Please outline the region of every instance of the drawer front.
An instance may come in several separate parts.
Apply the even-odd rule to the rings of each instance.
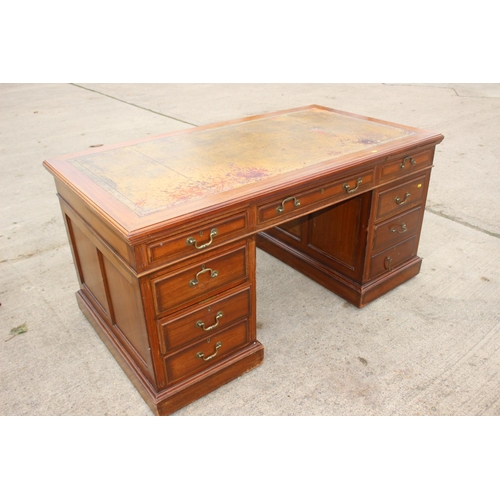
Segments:
[[[263,225],[272,221],[276,223],[280,220],[286,220],[307,212],[314,208],[325,206],[331,201],[347,198],[365,190],[373,185],[373,171],[369,171],[362,173],[353,175],[340,181],[320,186],[312,190],[296,193],[292,193],[281,198],[277,198],[271,202],[262,205],[258,207],[258,224]]]
[[[214,294],[218,293],[247,279],[249,270],[246,245],[221,254],[213,255],[207,253],[207,258],[201,261],[197,258],[197,263],[182,268],[178,270],[151,280],[157,316],[176,309],[180,306],[203,300]]]
[[[432,165],[433,155],[433,149],[422,151],[415,153],[407,153],[402,155],[393,161],[391,160],[381,166],[381,180],[384,181],[401,177],[401,176],[410,175],[421,169]]]
[[[226,328],[232,324],[249,316],[251,309],[251,300],[250,287],[244,289],[230,295],[220,296],[216,299],[205,301],[203,305],[193,308],[179,316],[159,322],[160,346],[162,354],[166,354],[205,337],[213,335]]]
[[[172,237],[166,238],[150,244],[146,245],[146,252],[149,265],[155,264],[164,263],[195,255],[224,243],[234,237],[245,234],[248,229],[248,221],[247,212],[242,212],[228,218],[208,223],[203,223],[187,231],[184,231]]]
[[[415,208],[410,210],[409,210],[402,214],[392,218],[382,224],[376,226],[373,239],[373,251],[376,252],[395,244],[403,240],[416,233],[419,229],[422,211],[422,205]]]
[[[244,321],[235,325],[209,337],[193,345],[170,356],[165,358],[165,362],[168,382],[170,384],[188,376],[212,367],[216,365],[233,353],[244,346],[249,343],[249,334],[248,321]]]
[[[426,198],[428,175],[423,175],[414,179],[384,191],[380,191],[378,196],[377,219],[385,218],[386,216],[395,215],[404,212],[410,207],[420,204]]]
[[[417,251],[417,236],[413,236],[413,237],[397,245],[391,247],[372,257],[370,264],[369,278],[372,279],[384,273],[388,273],[401,264],[414,257]]]

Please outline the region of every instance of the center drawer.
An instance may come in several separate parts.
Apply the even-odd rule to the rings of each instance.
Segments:
[[[224,252],[215,251],[206,254],[206,258],[202,260],[198,259],[184,267],[163,274],[151,279],[151,283],[156,312],[157,316],[177,310],[181,306],[186,306],[205,299],[248,279],[249,273],[249,264],[246,244],[239,244],[236,248],[233,246]]]
[[[295,193],[291,192],[279,198],[277,198],[258,207],[258,226],[268,226],[271,221],[277,224],[284,221],[326,206],[331,202],[343,200],[361,192],[365,191],[373,185],[373,171],[369,170],[328,184],[321,185],[314,189]]]

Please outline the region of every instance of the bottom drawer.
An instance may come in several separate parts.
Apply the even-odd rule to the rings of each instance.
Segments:
[[[193,345],[170,356],[165,358],[167,375],[169,384],[175,382],[192,374],[200,372],[217,364],[228,356],[246,345],[249,341],[249,333],[248,320],[245,321],[211,336]]]
[[[417,249],[417,237],[415,236],[397,245],[393,246],[371,258],[369,277],[371,279],[388,272],[392,271],[394,268],[412,258],[416,255]]]

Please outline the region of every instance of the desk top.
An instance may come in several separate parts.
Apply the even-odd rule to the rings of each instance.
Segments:
[[[287,183],[353,165],[370,157],[382,159],[411,143],[416,146],[439,141],[435,133],[313,105],[200,127],[160,136],[91,150],[46,161],[44,165],[50,172],[84,197],[90,205],[125,234],[203,210],[248,199],[284,186]]]

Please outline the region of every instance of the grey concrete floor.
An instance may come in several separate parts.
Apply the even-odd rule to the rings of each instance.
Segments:
[[[266,348],[264,365],[177,412],[177,416],[200,415],[500,415],[500,210],[497,191],[500,184],[500,84],[61,84],[1,84],[0,89],[0,303],[0,415],[151,415],[151,412],[78,309],[74,295],[78,285],[52,178],[42,166],[43,159],[83,150],[95,144],[109,144],[225,120],[314,103],[444,133],[445,141],[437,147],[419,253],[424,260],[420,275],[360,311],[264,252],[258,252],[257,279],[258,337]],[[11,339],[10,329],[26,323],[29,331]]]

